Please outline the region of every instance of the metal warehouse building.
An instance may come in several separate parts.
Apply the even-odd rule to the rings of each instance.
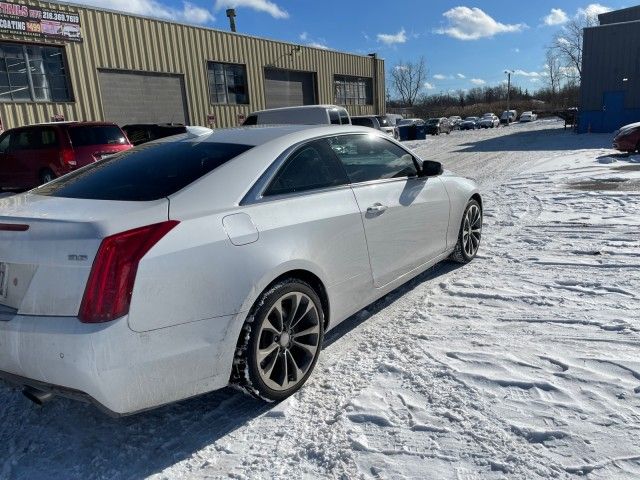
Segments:
[[[32,123],[56,120],[107,120],[121,124],[147,122],[176,122],[194,125],[225,127],[238,125],[249,112],[260,109],[294,105],[334,103],[346,106],[352,115],[384,113],[384,62],[374,56],[354,55],[154,19],[70,4],[34,1],[27,3],[0,2],[0,120],[4,129]]]
[[[640,5],[598,15],[600,25],[584,29],[581,89],[581,111],[579,125],[580,132],[611,132],[623,125],[640,120]]]

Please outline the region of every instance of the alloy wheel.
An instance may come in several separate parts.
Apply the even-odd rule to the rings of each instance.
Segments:
[[[283,295],[275,302],[265,317],[258,332],[257,353],[256,357],[258,370],[261,379],[268,388],[279,391],[290,390],[303,380],[313,364],[319,348],[320,336],[320,317],[316,306],[309,296],[300,292],[291,292]]]
[[[482,218],[480,210],[478,206],[473,203],[468,209],[465,215],[463,224],[462,241],[464,252],[469,257],[473,257],[477,252],[480,242],[482,227]]]

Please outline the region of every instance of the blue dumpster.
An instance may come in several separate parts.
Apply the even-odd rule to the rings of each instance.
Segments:
[[[426,138],[427,130],[427,126],[425,125],[417,125],[416,128],[415,140],[425,140]]]
[[[416,125],[408,125],[397,126],[399,138],[398,136],[399,141],[415,140],[416,134]]]

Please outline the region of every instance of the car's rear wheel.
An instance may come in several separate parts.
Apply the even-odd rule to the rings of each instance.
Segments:
[[[317,294],[311,286],[299,279],[287,279],[278,283],[264,292],[247,318],[239,341],[234,363],[235,367],[235,377],[233,381],[245,391],[266,401],[279,401],[291,395],[303,385],[315,367],[322,345],[324,333],[324,315],[321,302]]]
[[[476,256],[480,243],[482,231],[482,211],[478,202],[472,199],[468,202],[463,215],[458,237],[458,241],[450,258],[455,261],[461,263],[468,263]]]
[[[40,183],[43,184],[47,183],[55,179],[56,177],[54,173],[49,169],[44,169],[40,172],[39,177]]]

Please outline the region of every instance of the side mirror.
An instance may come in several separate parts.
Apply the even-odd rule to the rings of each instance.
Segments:
[[[422,164],[419,174],[420,177],[429,177],[441,175],[443,172],[443,168],[441,162],[425,160]]]

